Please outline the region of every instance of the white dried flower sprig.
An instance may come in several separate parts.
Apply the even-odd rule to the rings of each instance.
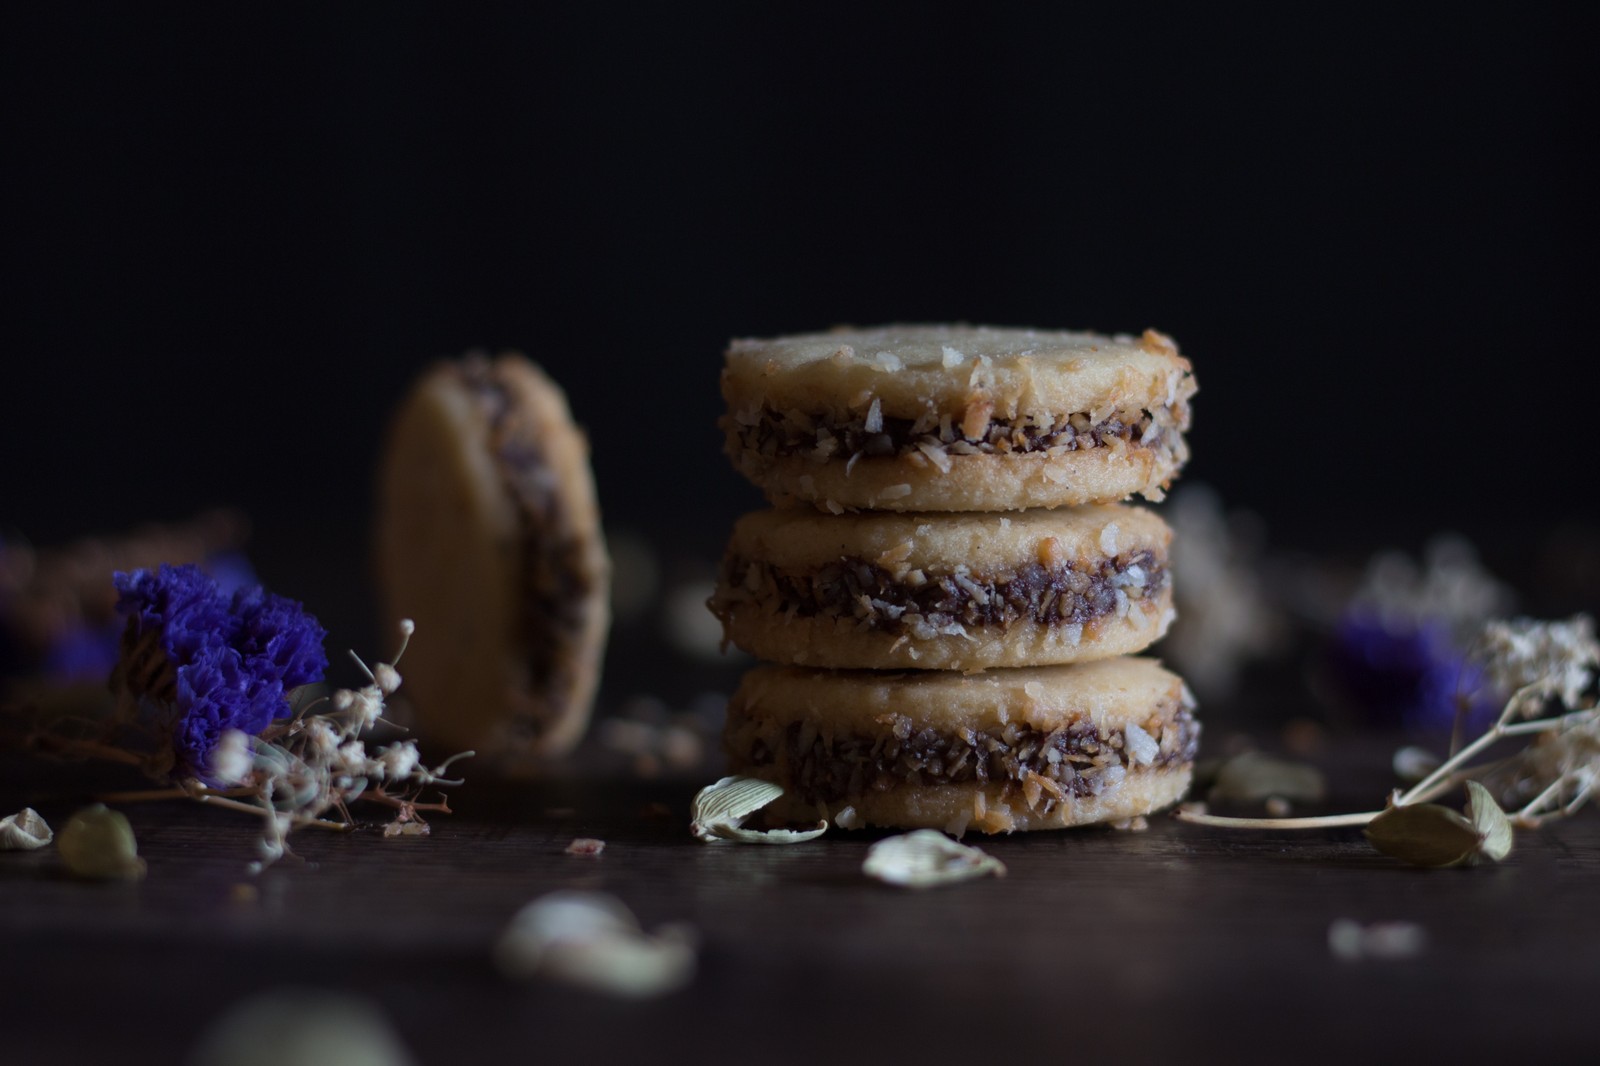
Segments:
[[[433,767],[424,765],[414,740],[401,740],[369,750],[362,734],[381,724],[396,728],[384,718],[385,702],[402,684],[396,668],[416,627],[408,618],[400,623],[401,643],[393,664],[381,662],[370,668],[352,652],[351,656],[371,681],[360,689],[342,689],[253,737],[236,729],[224,733],[213,752],[211,771],[221,789],[190,778],[171,789],[119,794],[110,798],[121,802],[181,797],[261,816],[265,831],[258,845],[259,861],[251,865],[255,871],[290,853],[285,838],[295,829],[309,827],[349,830],[357,825],[349,806],[359,800],[385,805],[395,812],[384,828],[384,836],[425,835],[430,831],[424,813],[450,813],[447,799],[424,803],[421,798],[426,788],[456,786],[463,781],[445,776],[451,764],[474,753],[462,752]],[[309,713],[325,703],[330,709],[324,713]]]
[[[1175,817],[1188,822],[1225,828],[1290,829],[1369,826],[1368,837],[1388,853],[1424,865],[1450,865],[1503,858],[1511,849],[1510,828],[1534,828],[1554,818],[1569,816],[1590,800],[1600,786],[1600,706],[1593,691],[1600,655],[1592,618],[1581,615],[1560,623],[1527,619],[1487,622],[1474,656],[1482,662],[1485,677],[1511,694],[1496,721],[1483,734],[1453,752],[1407,790],[1395,790],[1384,810],[1306,818],[1233,818],[1180,810]],[[1464,783],[1474,786],[1479,778],[1487,780],[1510,810],[1505,817],[1488,789],[1473,787],[1465,817],[1428,802]],[[1487,763],[1477,762],[1498,741],[1520,737],[1533,738],[1526,748],[1510,757]],[[1448,862],[1434,861],[1443,852],[1458,848],[1459,858]],[[1397,851],[1382,845],[1404,837]]]

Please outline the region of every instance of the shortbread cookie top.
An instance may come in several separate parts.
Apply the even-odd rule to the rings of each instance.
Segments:
[[[993,512],[1111,502],[1139,493],[1157,501],[1185,462],[1194,376],[1170,339],[1153,331],[1135,337],[925,324],[734,342],[727,354],[722,386],[729,410],[722,421],[727,455],[775,503],[807,502],[835,514],[845,510]]]
[[[735,420],[753,420],[761,407],[810,413],[869,406],[876,398],[884,416],[915,418],[931,407],[962,412],[989,407],[983,417],[1014,418],[1025,415],[1081,412],[1105,416],[1120,410],[1167,408],[1185,404],[1194,390],[1190,366],[1169,338],[1150,330],[1141,337],[959,325],[892,325],[862,330],[849,329],[768,339],[736,339],[727,351],[724,390]]]

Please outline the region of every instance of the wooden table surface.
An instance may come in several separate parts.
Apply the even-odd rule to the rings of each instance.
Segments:
[[[1009,876],[914,894],[864,880],[859,864],[877,833],[841,832],[795,847],[704,846],[685,831],[692,782],[572,780],[519,784],[469,781],[429,839],[301,832],[294,841],[308,865],[285,861],[259,878],[256,901],[237,900],[255,833],[250,819],[179,802],[127,807],[150,871],[140,884],[86,884],[62,878],[53,849],[0,855],[0,1000],[11,1023],[0,1062],[179,1063],[208,1022],[247,994],[286,986],[352,990],[379,1005],[421,1063],[622,1061],[719,1062],[1072,1061],[1086,1054],[1114,1053],[1123,1061],[1426,1061],[1545,1057],[1593,1047],[1589,1010],[1600,965],[1600,828],[1591,816],[1524,836],[1501,867],[1436,871],[1408,869],[1372,852],[1354,831],[1240,834],[1154,819],[1149,832],[1075,831],[978,840],[1009,866]],[[490,947],[510,916],[533,897],[561,888],[604,889],[633,907],[646,925],[687,920],[701,934],[700,972],[690,988],[650,1002],[621,1001],[566,987],[507,981],[491,966]],[[1412,960],[1344,962],[1329,952],[1328,927],[1338,918],[1415,921],[1428,931],[1428,948]],[[3,761],[0,788],[6,811],[30,801],[58,828],[78,801],[60,791],[63,774]],[[1329,750],[1337,803],[1369,801],[1386,786],[1380,749],[1371,743]],[[606,840],[604,855],[586,859],[563,852],[576,835]]]

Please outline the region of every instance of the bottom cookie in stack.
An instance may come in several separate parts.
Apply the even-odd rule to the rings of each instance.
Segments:
[[[1192,698],[1180,678],[1148,659],[1117,658],[1076,665],[992,670],[980,674],[829,671],[762,665],[747,674],[730,703],[724,741],[732,773],[770,780],[787,790],[766,812],[776,821],[831,819],[843,827],[938,828],[959,836],[969,829],[990,833],[1043,829],[1131,819],[1178,802],[1189,785],[1200,732]]]

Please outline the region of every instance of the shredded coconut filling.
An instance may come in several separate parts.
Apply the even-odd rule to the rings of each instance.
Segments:
[[[1053,565],[1031,564],[995,574],[973,574],[963,567],[945,574],[902,568],[895,571],[858,557],[847,557],[813,570],[792,570],[729,552],[711,608],[726,622],[735,604],[753,602],[774,613],[806,618],[853,619],[863,628],[927,639],[942,635],[964,635],[972,627],[1005,629],[1019,623],[1074,627],[1080,637],[1083,626],[1113,615],[1126,616],[1133,604],[1164,591],[1171,578],[1165,566],[1150,550],[1136,550],[1097,561]]]
[[[1179,405],[1116,412],[1108,416],[1080,411],[1054,419],[1031,416],[1009,419],[992,417],[988,404],[976,404],[954,414],[930,411],[913,420],[884,414],[876,397],[864,412],[811,413],[795,410],[779,411],[763,406],[757,411],[739,413],[730,423],[740,448],[768,459],[800,455],[820,462],[838,458],[919,456],[946,472],[952,456],[1044,453],[1057,454],[1099,448],[1115,449],[1164,447],[1175,452],[1184,450],[1181,433],[1188,423],[1187,408]]]
[[[1086,720],[1048,732],[1010,722],[995,731],[964,729],[949,734],[929,728],[915,729],[911,719],[897,714],[883,718],[886,729],[881,735],[822,735],[813,722],[792,722],[779,732],[747,718],[729,734],[730,753],[743,752],[750,767],[766,769],[808,803],[836,804],[867,793],[916,786],[999,783],[1019,794],[1029,808],[1047,814],[1068,797],[1097,796],[1121,783],[1131,773],[1165,770],[1194,761],[1201,731],[1188,703],[1175,700],[1135,727],[1131,744],[1128,729],[1102,731]]]
[[[532,692],[569,691],[572,665],[569,643],[583,627],[583,606],[591,592],[582,542],[567,534],[559,486],[545,457],[530,440],[511,431],[512,397],[490,362],[473,359],[460,365],[461,383],[471,391],[489,422],[487,443],[496,461],[501,481],[516,506],[521,533],[522,606],[519,619]],[[540,718],[520,717],[513,725],[519,735],[537,736],[561,708],[540,708]]]

